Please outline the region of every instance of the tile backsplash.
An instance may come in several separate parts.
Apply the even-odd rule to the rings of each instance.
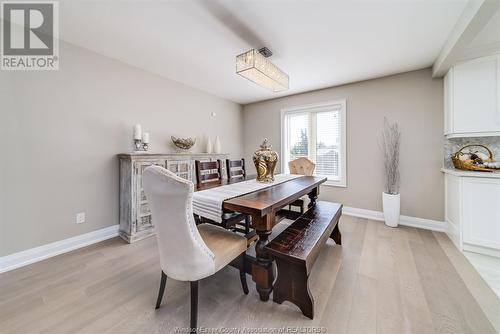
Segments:
[[[496,136],[494,137],[476,137],[460,138],[444,139],[444,157],[443,166],[446,168],[453,168],[453,164],[451,160],[451,155],[456,152],[461,148],[466,145],[471,144],[480,144],[486,146],[491,150],[496,161],[500,161],[500,137]]]

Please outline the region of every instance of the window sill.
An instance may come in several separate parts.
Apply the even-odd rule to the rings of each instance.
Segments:
[[[327,180],[326,182],[321,185],[323,186],[334,187],[347,188],[346,182],[342,182],[338,181]]]

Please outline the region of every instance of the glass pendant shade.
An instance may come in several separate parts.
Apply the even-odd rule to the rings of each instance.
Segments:
[[[256,50],[252,49],[236,57],[236,73],[261,86],[276,92],[287,90],[289,87],[289,76]]]

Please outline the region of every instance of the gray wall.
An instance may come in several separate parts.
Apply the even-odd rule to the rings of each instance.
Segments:
[[[169,152],[170,135],[189,136],[220,135],[224,152],[240,158],[242,150],[241,106],[172,81],[77,47],[61,42],[59,72],[0,72],[0,122],[3,143],[0,174],[1,197],[0,214],[0,256],[118,224],[118,166],[116,154],[131,151],[132,124],[139,123],[151,134],[153,152]],[[86,212],[87,223],[78,225],[74,223],[76,212]],[[195,145],[194,152],[201,152],[203,144]],[[216,111],[216,118],[210,115]]]
[[[432,80],[430,68],[377,79],[275,99],[247,105],[243,109],[243,138],[245,157],[249,159],[264,137],[269,137],[276,151],[280,152],[280,112],[282,108],[326,101],[343,98],[347,98],[347,188],[323,186],[321,190],[321,197],[328,200],[340,202],[351,207],[381,211],[381,194],[383,190],[383,160],[378,144],[384,115],[392,121],[399,122],[402,134],[401,159],[401,204],[402,214],[428,219],[443,220],[444,212],[443,176],[440,170],[442,166],[443,134],[443,84],[441,79]]]

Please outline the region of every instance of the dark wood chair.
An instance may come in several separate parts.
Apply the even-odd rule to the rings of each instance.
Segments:
[[[237,181],[245,178],[247,174],[246,173],[245,159],[241,158],[240,160],[234,160],[226,159],[226,165],[227,177],[230,183],[232,181]],[[251,218],[248,214],[245,220],[244,229],[235,229],[238,231],[244,233],[249,239],[256,237],[255,231],[251,232],[250,225]]]
[[[255,231],[251,232],[250,229],[250,222],[251,220],[249,216],[241,213],[233,212],[223,212],[222,221],[220,224],[216,222],[203,217],[198,217],[197,220],[201,223],[208,223],[220,226],[227,229],[231,229],[244,234],[250,242],[254,239]],[[221,168],[221,160],[207,162],[203,162],[196,160],[195,162],[197,186],[199,188],[208,183],[221,183],[222,179]],[[243,225],[244,229],[235,226],[240,223]]]
[[[197,160],[195,162],[196,173],[197,187],[198,188],[207,183],[221,183],[222,178],[221,167],[221,160],[213,161],[208,161],[204,162]]]
[[[237,160],[232,160],[226,159],[226,163],[227,175],[229,181],[231,181],[241,179],[245,177],[246,176],[245,159],[241,158],[243,159]]]

